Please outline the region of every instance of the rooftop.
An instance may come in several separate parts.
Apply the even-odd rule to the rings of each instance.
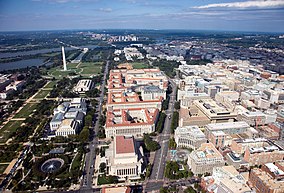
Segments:
[[[205,138],[205,136],[203,132],[202,132],[198,126],[185,126],[181,127],[177,127],[177,129],[175,131],[175,135],[180,135],[185,137],[186,136],[190,135],[195,137],[196,138]]]
[[[247,117],[254,117],[265,116],[265,114],[260,111],[253,111],[255,112],[250,111],[248,112],[244,112],[243,115],[245,115]]]
[[[226,134],[222,131],[214,131],[213,133],[212,131],[212,135],[217,136],[224,136],[228,134]]]
[[[106,188],[108,187],[103,187],[102,189],[102,193],[129,193],[131,192],[131,188],[129,187],[112,187]]]
[[[264,165],[266,165],[266,166],[270,171],[271,172],[275,174],[276,175],[284,175],[284,171],[283,171],[279,168],[277,167],[279,166],[277,166],[272,163],[268,163]]]
[[[251,172],[255,173],[259,179],[257,180],[260,181],[264,184],[263,185],[270,187],[272,189],[278,189],[279,191],[284,190],[284,181],[282,180],[278,180],[273,178],[272,175],[271,175],[265,171],[262,170],[258,168],[253,168]],[[268,165],[268,168],[271,169],[275,169],[275,167],[270,165]]]
[[[149,86],[145,86],[144,88],[144,92],[157,92],[164,91],[157,86],[151,85]]]
[[[212,123],[207,125],[206,127],[211,130],[221,130],[225,129],[238,128],[248,128],[250,127],[247,123],[243,121],[238,121],[240,122],[233,122],[217,123]]]
[[[194,103],[199,109],[209,117],[212,118],[213,116],[221,118],[225,116],[226,117],[232,117],[232,118],[237,116],[238,115],[230,110],[229,110],[224,106],[223,105],[216,102],[212,99],[202,99],[198,100],[195,100]]]
[[[128,108],[130,109],[125,109],[109,110],[107,113],[106,127],[119,126],[140,125],[147,124],[153,124],[157,117],[159,112],[158,109],[152,108]]]
[[[200,148],[197,149],[199,150],[194,151],[198,159],[211,158],[223,158],[223,157],[220,152],[216,149],[212,143],[203,143]]]
[[[134,141],[133,137],[117,136],[116,136],[115,140],[116,150],[116,154],[135,153],[133,152],[135,152]]]

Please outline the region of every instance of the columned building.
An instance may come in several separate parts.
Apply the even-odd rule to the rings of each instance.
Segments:
[[[117,176],[122,179],[128,178],[129,179],[138,179],[140,178],[140,174],[142,174],[144,169],[144,159],[143,161],[144,156],[142,146],[139,147],[132,136],[131,137],[123,136],[118,136],[114,138],[114,140],[110,146],[106,151],[106,162],[108,170],[108,174],[111,175]]]
[[[178,127],[175,131],[175,135],[174,136],[177,147],[183,147],[195,149],[200,147],[202,143],[206,143],[207,141],[204,134],[203,133],[199,128],[198,126],[186,126],[182,127]]]

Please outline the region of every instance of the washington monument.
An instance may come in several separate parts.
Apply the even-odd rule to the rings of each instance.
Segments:
[[[64,48],[62,45],[62,53],[63,63],[63,67],[64,71],[67,71],[67,67],[66,63],[65,54]]]

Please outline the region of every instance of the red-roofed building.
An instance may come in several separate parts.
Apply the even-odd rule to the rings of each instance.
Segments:
[[[135,153],[134,139],[132,137],[130,138],[126,138],[123,136],[118,136],[114,139],[116,139],[116,154],[122,154]]]
[[[155,108],[147,108],[149,109],[141,108],[129,108],[131,109],[109,110],[107,113],[106,124],[105,129],[106,133],[106,137],[109,138],[116,136],[132,135],[136,137],[143,136],[144,133],[150,133],[155,131],[155,125],[158,118],[159,110]]]
[[[144,169],[144,157],[143,150],[142,146],[138,146],[133,137],[134,136],[117,136],[106,151],[106,163],[108,170],[108,174],[110,175],[117,176],[121,179],[129,178],[130,179],[140,179],[140,174],[142,174]]]
[[[131,192],[131,188],[130,187],[126,187],[124,186],[122,187],[103,187],[102,189],[102,193],[129,193]]]

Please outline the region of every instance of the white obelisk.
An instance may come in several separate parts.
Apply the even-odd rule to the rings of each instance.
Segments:
[[[62,45],[62,51],[63,65],[64,71],[67,71],[67,67],[66,63],[65,54],[64,48]]]

